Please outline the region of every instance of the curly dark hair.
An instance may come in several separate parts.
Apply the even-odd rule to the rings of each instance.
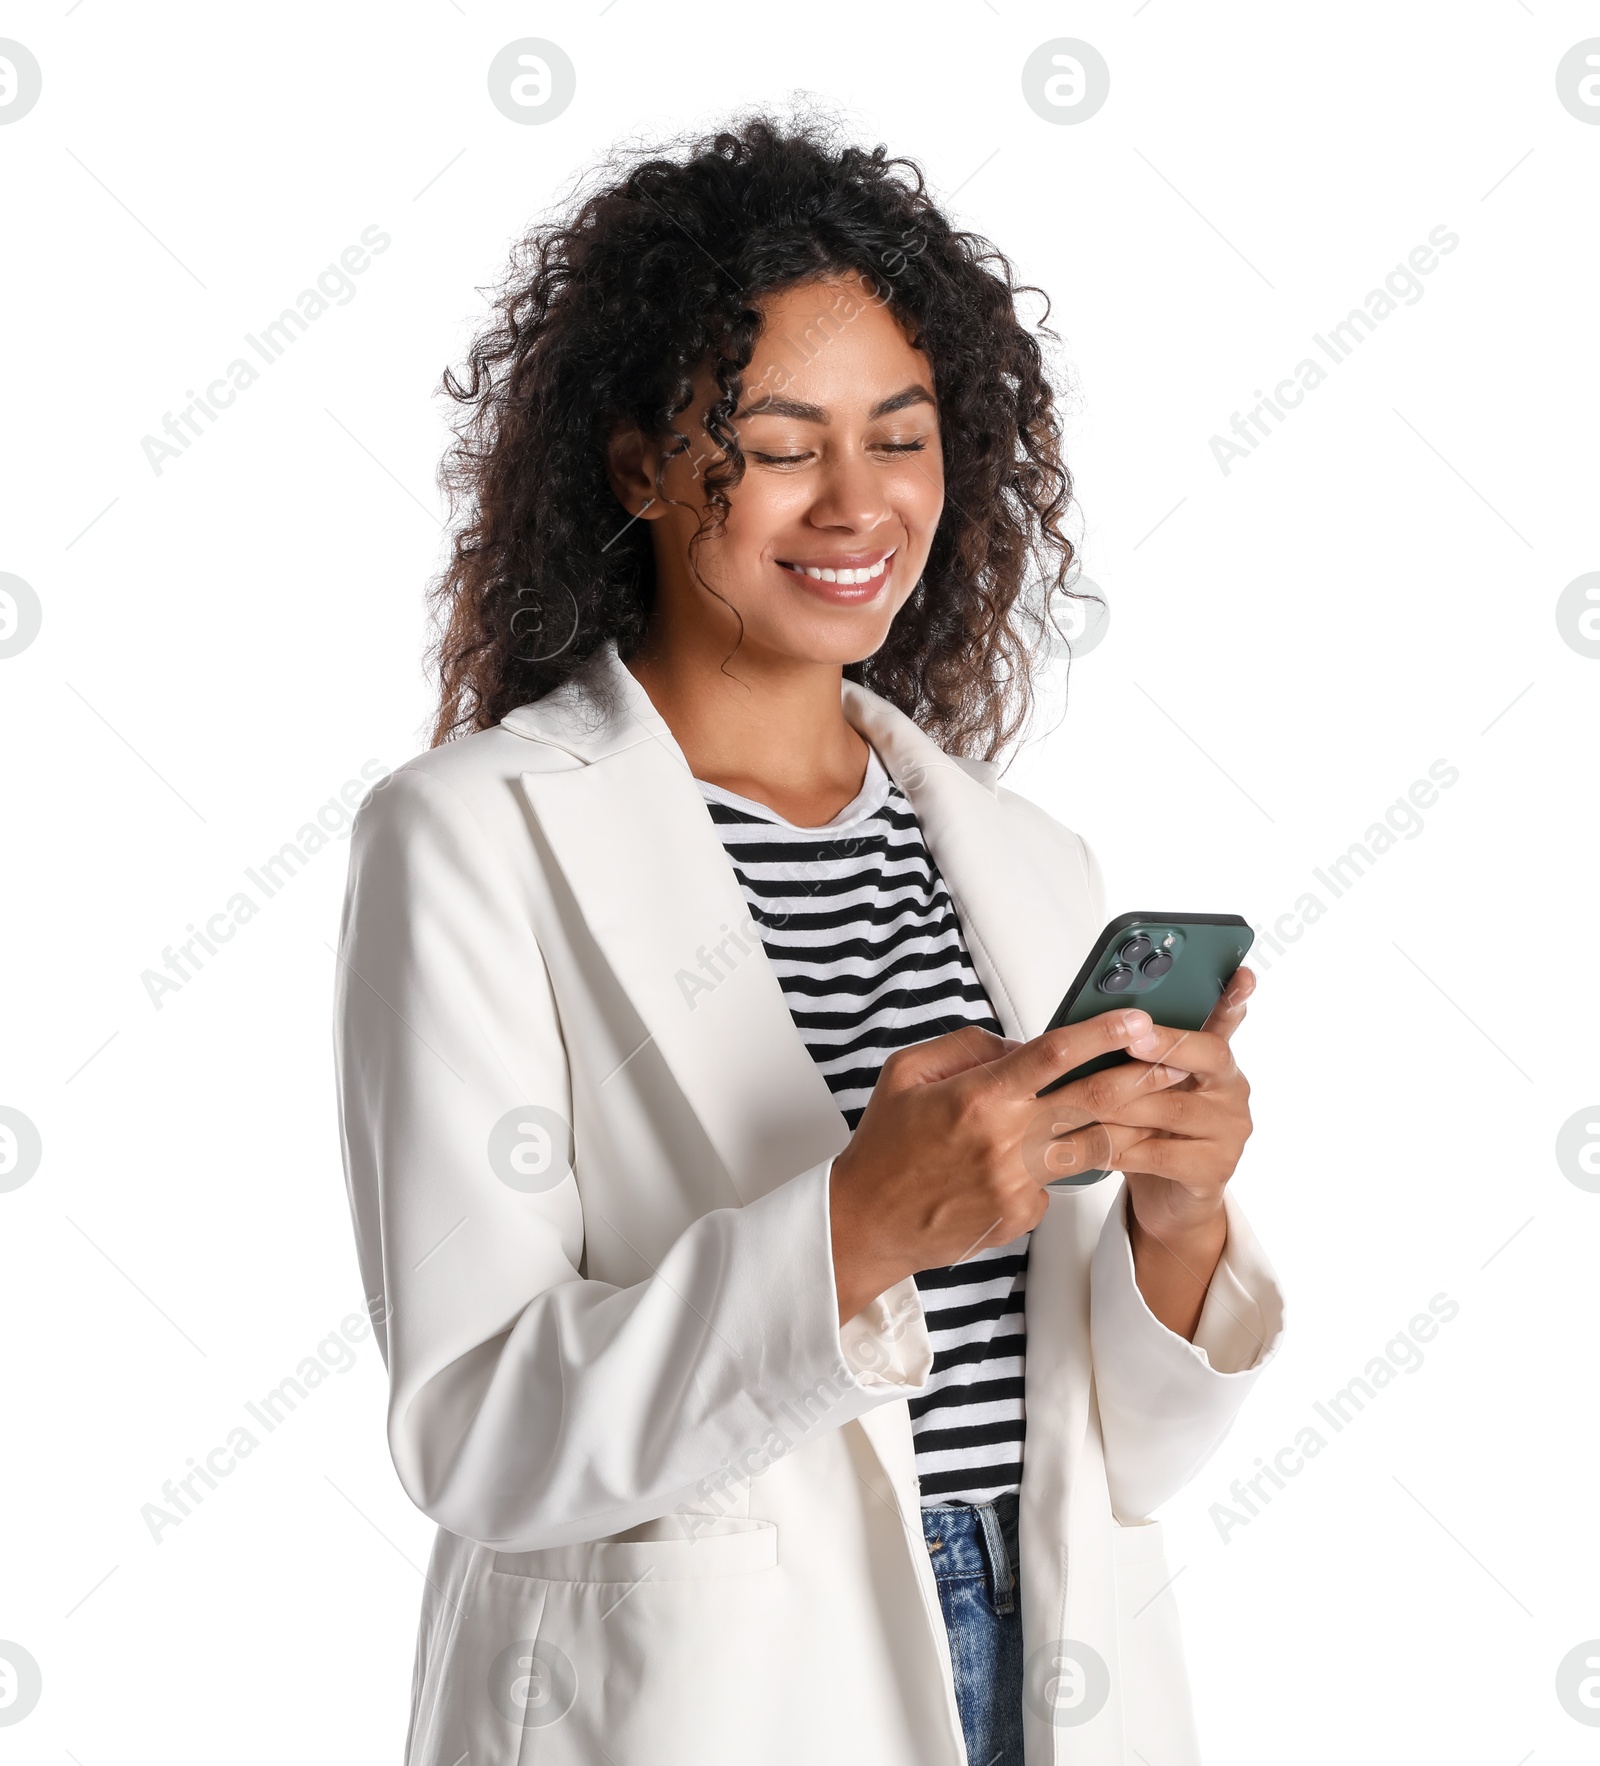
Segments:
[[[710,364],[721,393],[703,419],[712,454],[700,538],[719,527],[745,466],[732,423],[761,326],[760,298],[814,278],[859,275],[930,360],[943,437],[946,499],[925,571],[878,651],[844,671],[909,715],[949,752],[993,759],[1029,722],[1035,651],[1054,629],[1055,597],[1066,595],[1075,550],[1061,528],[1073,491],[1039,341],[1017,314],[1017,296],[1036,293],[987,239],[956,229],[935,202],[915,161],[840,141],[837,127],[754,117],[663,152],[602,168],[559,223],[534,227],[516,246],[488,328],[473,342],[463,376],[447,369],[442,389],[462,407],[439,478],[457,518],[449,562],[431,588],[441,700],[433,742],[483,728],[557,688],[610,638],[626,661],[644,640],[655,589],[648,524],[626,522],[607,478],[607,445],[616,425],[630,420],[680,453],[691,445],[674,422],[692,402],[692,375]]]

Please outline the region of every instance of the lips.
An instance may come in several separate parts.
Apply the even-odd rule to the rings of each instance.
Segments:
[[[892,550],[873,559],[869,556],[866,561],[838,559],[825,563],[811,564],[798,561],[777,560],[781,567],[792,574],[806,578],[810,581],[843,585],[863,585],[881,582],[894,554]]]

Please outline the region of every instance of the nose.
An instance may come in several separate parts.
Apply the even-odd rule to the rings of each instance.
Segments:
[[[859,450],[847,449],[829,459],[817,482],[817,495],[807,516],[812,526],[833,532],[867,537],[893,517],[885,477]]]

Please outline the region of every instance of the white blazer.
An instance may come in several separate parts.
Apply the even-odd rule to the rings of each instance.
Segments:
[[[840,1331],[831,1265],[827,1178],[849,1131],[797,1031],[683,755],[646,695],[608,647],[577,684],[411,761],[376,787],[356,820],[338,966],[336,1057],[348,1188],[364,1284],[390,1380],[388,1443],[404,1489],[437,1524],[416,1659],[407,1766],[750,1766],[966,1766],[948,1648],[923,1535],[907,1396],[924,1389],[932,1354],[915,1283],[900,1282]],[[1019,1523],[1029,1766],[1184,1766],[1198,1760],[1178,1622],[1154,1510],[1207,1462],[1282,1336],[1283,1302],[1275,1275],[1231,1195],[1226,1248],[1192,1345],[1156,1320],[1135,1285],[1121,1178],[1057,1194],[1032,1237],[1026,1300],[1026,1448]],[[1040,1033],[1106,917],[1098,868],[1083,840],[996,782],[994,765],[951,758],[887,701],[846,682],[843,707],[913,804],[1005,1034]]]

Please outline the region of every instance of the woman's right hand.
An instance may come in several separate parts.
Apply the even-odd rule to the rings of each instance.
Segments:
[[[1047,1166],[1047,1143],[1063,1133],[1114,1115],[1117,1102],[1180,1082],[1185,1073],[1132,1058],[1039,1100],[1038,1089],[1094,1056],[1125,1047],[1152,1027],[1148,1013],[1117,1009],[1020,1043],[971,1026],[894,1052],[885,1063],[849,1146],[833,1162],[830,1183],[833,1261],[841,1325],[900,1280],[919,1271],[956,1263],[986,1245],[1004,1244],[1036,1226],[1048,1208],[1047,1181],[1065,1173]]]

